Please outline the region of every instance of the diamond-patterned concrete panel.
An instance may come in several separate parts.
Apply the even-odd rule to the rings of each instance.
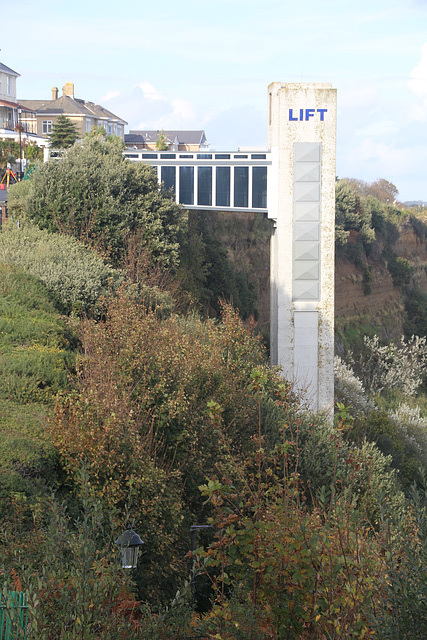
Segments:
[[[319,300],[319,281],[305,281],[299,280],[294,282],[294,300]]]
[[[315,223],[299,223],[294,225],[294,239],[296,242],[301,241],[318,241],[319,237],[320,225]]]
[[[320,162],[313,163],[309,162],[302,162],[300,163],[295,163],[294,168],[294,181],[297,182],[301,181],[306,182],[320,182]]]
[[[294,182],[294,202],[320,202],[320,182]]]
[[[318,242],[313,242],[304,241],[300,242],[294,242],[293,248],[294,256],[294,260],[298,261],[302,261],[319,260],[320,256],[320,247]]]
[[[300,142],[298,143],[294,143],[294,163],[303,162],[320,162],[321,156],[321,143],[304,143]]]
[[[294,202],[294,221],[298,222],[299,221],[320,221],[320,203],[302,202]]]
[[[294,280],[319,280],[319,261],[313,261],[311,262],[307,261],[300,261],[294,263]]]

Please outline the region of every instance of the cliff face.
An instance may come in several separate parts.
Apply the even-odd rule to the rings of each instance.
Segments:
[[[384,243],[376,241],[369,252],[369,256],[364,253],[358,261],[349,260],[338,250],[335,267],[335,312],[337,341],[336,345],[338,353],[344,349],[344,337],[348,338],[356,332],[365,333],[380,333],[383,339],[396,340],[402,335],[405,316],[404,293],[401,287],[395,286],[387,266],[387,262],[383,256],[385,247]],[[406,221],[399,229],[400,236],[389,248],[395,256],[407,259],[412,267],[409,289],[416,288],[427,294],[427,242],[421,235],[417,235],[412,225]],[[357,240],[356,234],[349,236],[349,244],[356,244]]]
[[[386,245],[385,240],[378,240],[369,246],[368,253],[364,250],[357,232],[351,231],[345,251],[337,249],[335,269],[335,321],[336,351],[343,356],[345,350],[361,343],[362,335],[377,333],[385,340],[399,340],[403,333],[403,325],[406,317],[405,304],[405,290],[394,284],[385,255],[408,259],[412,270],[407,290],[417,289],[427,295],[427,227],[420,221],[417,234],[413,223],[405,219],[393,236],[394,241]],[[267,335],[269,331],[270,310],[269,299],[269,253],[270,221],[263,219],[257,214],[228,213],[215,215],[212,220],[212,227],[226,250],[230,261],[247,274],[257,293],[256,307],[257,311],[258,329]]]

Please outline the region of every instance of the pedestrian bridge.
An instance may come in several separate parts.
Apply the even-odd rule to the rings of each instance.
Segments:
[[[175,195],[177,203],[188,209],[244,210],[267,214],[267,184],[269,169],[272,163],[270,152],[177,152],[137,150],[126,149],[123,155],[131,161],[148,163],[157,171],[158,179],[167,190],[171,189]]]

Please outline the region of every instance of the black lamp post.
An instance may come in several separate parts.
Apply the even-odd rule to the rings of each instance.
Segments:
[[[20,117],[22,112],[22,108],[18,108],[17,113],[18,111],[18,123],[19,137],[20,157],[20,176],[19,178],[21,181],[22,177],[22,149],[21,130],[21,126]]]
[[[136,568],[137,565],[139,548],[144,544],[139,535],[131,529],[127,529],[124,533],[123,532],[115,542],[121,549],[122,561],[122,568],[131,569]]]
[[[194,559],[195,545],[195,532],[201,530],[209,529],[212,528],[212,525],[199,525],[195,524],[190,527],[191,537],[192,566],[191,573],[191,591],[192,607],[194,610],[195,604],[195,563]]]

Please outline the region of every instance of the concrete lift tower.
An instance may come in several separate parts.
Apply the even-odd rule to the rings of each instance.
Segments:
[[[333,367],[334,349],[334,254],[336,115],[336,90],[329,84],[292,84],[272,83],[268,89],[269,98],[268,145],[271,156],[271,165],[268,180],[268,217],[273,219],[270,263],[271,281],[271,362],[282,365],[285,377],[295,382],[297,387],[306,391],[311,410],[332,410],[334,401]]]

